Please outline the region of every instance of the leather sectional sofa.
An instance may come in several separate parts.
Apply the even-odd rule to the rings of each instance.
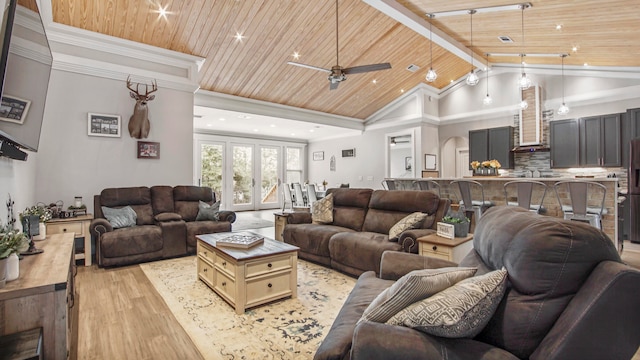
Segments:
[[[232,211],[219,211],[219,221],[196,221],[200,200],[210,205],[216,202],[215,195],[209,187],[187,186],[153,186],[145,187],[110,188],[102,190],[100,195],[94,196],[94,219],[91,224],[91,234],[95,237],[96,249],[96,258],[99,266],[116,266],[156,260],[196,253],[196,235],[230,231],[237,215]],[[135,212],[137,217],[135,226],[114,229],[102,212],[102,206],[116,209],[130,206]]]
[[[458,264],[439,259],[398,252],[386,252],[383,256],[379,277],[372,271],[361,275],[315,355],[315,360],[338,359],[366,360],[387,359],[529,359],[535,360],[594,359],[631,359],[640,344],[640,309],[637,298],[640,291],[640,271],[623,264],[613,243],[603,232],[583,223],[539,215],[517,207],[500,206],[489,209],[479,221],[474,233],[473,250],[461,261],[460,266],[477,268],[476,277],[504,267],[508,273],[505,294],[495,300],[500,302],[481,332],[473,338],[446,338],[432,335],[407,327],[369,321],[358,322],[368,306],[378,295],[412,270],[451,267]],[[430,316],[437,311],[430,307]]]
[[[283,233],[284,242],[300,247],[298,257],[328,266],[356,277],[366,271],[373,270],[378,273],[382,253],[387,250],[417,252],[418,248],[415,244],[415,238],[435,232],[437,222],[444,216],[450,205],[450,200],[440,199],[438,195],[430,191],[396,191],[349,188],[334,188],[327,190],[326,195],[333,194],[333,222],[328,224],[313,224],[311,213],[297,212],[289,214]],[[419,229],[402,232],[398,239],[389,240],[389,231],[394,224],[413,212],[422,212],[428,214]]]

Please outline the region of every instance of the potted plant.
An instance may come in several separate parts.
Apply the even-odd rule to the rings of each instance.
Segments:
[[[0,288],[4,288],[6,281],[16,280],[19,276],[19,264],[18,253],[22,252],[28,249],[29,245],[29,241],[27,237],[24,233],[14,229],[12,229],[8,226],[4,226],[0,228]]]
[[[451,209],[448,211],[447,215],[443,217],[442,222],[454,225],[454,237],[467,237],[470,223],[470,219],[464,215],[464,209],[461,205],[459,211],[455,212],[451,211]]]
[[[49,209],[41,205],[37,205],[35,206],[29,207],[19,214],[20,220],[23,226],[24,232],[28,228],[27,219],[31,216],[37,216],[39,224],[39,230],[38,235],[33,236],[33,240],[44,240],[46,237],[46,227],[44,223],[52,218],[52,211]],[[32,234],[35,232],[31,232]]]

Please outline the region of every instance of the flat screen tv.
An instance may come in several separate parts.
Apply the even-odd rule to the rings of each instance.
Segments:
[[[0,59],[1,100],[0,107],[0,139],[3,148],[10,146],[36,152],[38,148],[52,63],[52,56],[37,7],[34,0],[0,0],[4,10],[3,17],[1,38],[2,42],[2,53]],[[0,155],[12,157],[10,152],[4,152],[0,151]]]

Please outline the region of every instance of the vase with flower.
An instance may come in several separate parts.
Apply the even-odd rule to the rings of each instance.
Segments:
[[[23,233],[8,226],[2,226],[0,229],[0,289],[5,286],[6,281],[11,281],[17,279],[19,276],[19,261],[18,254],[28,249],[29,243],[27,236]]]
[[[485,160],[481,162],[479,161],[472,161],[470,164],[473,170],[473,176],[498,176],[498,169],[502,168],[499,161],[495,159],[492,160]]]
[[[31,221],[33,221],[34,217],[37,217],[38,227],[38,231],[31,230],[28,234],[33,235],[33,240],[46,240],[46,227],[45,222],[52,218],[52,211],[48,208],[43,205],[37,205],[35,206],[29,207],[19,214],[21,223],[22,223],[24,232],[28,228],[34,225]]]

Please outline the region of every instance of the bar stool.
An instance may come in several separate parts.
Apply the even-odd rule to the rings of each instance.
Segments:
[[[294,205],[297,207],[305,207],[306,205],[306,199],[304,196],[301,185],[300,183],[293,183],[294,195]]]
[[[293,198],[290,185],[288,183],[284,183],[282,187],[283,193],[283,206],[282,211],[285,211],[287,204],[290,206],[291,211],[293,211]]]
[[[477,222],[481,217],[483,212],[490,207],[494,206],[494,203],[485,199],[483,187],[481,183],[473,180],[455,180],[450,182],[450,186],[452,190],[457,188],[460,195],[460,205],[465,205],[465,211],[473,214],[472,222]],[[475,200],[472,196],[473,193],[480,197]]]
[[[540,213],[545,211],[542,206],[547,190],[547,186],[542,182],[530,180],[517,180],[513,181],[510,181],[504,184],[505,203],[509,206],[519,206],[533,212]],[[517,201],[516,202],[510,201],[510,195],[514,195],[515,193]]]
[[[387,190],[396,190],[395,183],[396,182],[392,179],[383,179],[381,183],[384,189]]]
[[[439,198],[441,195],[440,184],[432,180],[421,179],[413,181],[414,189],[419,190],[433,191],[438,194]]]
[[[309,207],[311,207],[315,201],[316,202],[318,200],[316,194],[315,184],[307,184],[307,202]]]
[[[554,188],[559,203],[564,215],[564,219],[585,222],[598,229],[602,229],[602,222],[601,224],[602,215],[606,214],[606,210],[604,207],[606,196],[606,187],[599,183],[591,181],[569,180],[571,181],[559,181],[554,184]],[[589,199],[598,199],[601,193],[601,200],[597,202],[597,206],[589,207]],[[563,203],[561,195],[562,189],[567,195],[567,199],[569,203]]]

